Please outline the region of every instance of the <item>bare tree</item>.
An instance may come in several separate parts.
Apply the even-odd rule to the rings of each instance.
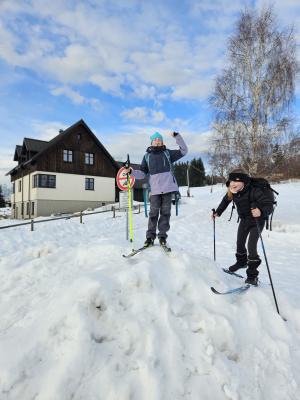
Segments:
[[[217,78],[211,102],[215,110],[214,137],[213,143],[218,143],[226,149],[230,149],[229,165],[241,166],[247,170],[251,175],[268,173],[271,158],[274,153],[274,146],[280,142],[291,121],[290,106],[294,98],[295,82],[298,66],[296,58],[296,46],[292,27],[280,31],[277,26],[272,8],[270,7],[259,13],[247,10],[241,13],[235,32],[229,40],[228,49],[228,61],[227,66]],[[221,150],[213,149],[212,154],[222,154]]]

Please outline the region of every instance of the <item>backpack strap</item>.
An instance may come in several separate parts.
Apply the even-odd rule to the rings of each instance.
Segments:
[[[171,161],[170,154],[168,150],[164,150],[163,152],[167,159],[169,163],[170,167],[170,171],[174,177],[174,170],[173,165]]]
[[[150,153],[146,152],[144,156],[145,158],[145,159],[148,169],[149,172],[149,161]]]

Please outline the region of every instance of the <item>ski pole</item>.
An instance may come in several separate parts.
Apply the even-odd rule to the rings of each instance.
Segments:
[[[145,217],[148,217],[147,206],[148,192],[147,188],[143,187],[143,191],[144,207]]]
[[[176,192],[175,195],[175,202],[176,212],[176,216],[178,216],[179,201],[179,194],[178,196]]]
[[[215,230],[215,216],[213,219],[213,231],[214,247],[214,261],[216,261],[216,245]],[[212,210],[215,215],[216,210],[214,209],[212,209]]]
[[[128,198],[128,203],[129,229],[129,237],[131,244],[133,241],[133,230],[132,211],[132,194],[130,182],[130,175],[128,172],[127,176],[127,180]],[[125,164],[125,167],[128,168],[130,167],[130,163],[129,154],[127,156],[127,160]]]
[[[269,266],[267,258],[263,241],[260,228],[259,225],[258,220],[259,219],[255,218],[257,229],[261,242],[262,247],[266,265],[272,290],[275,304],[276,306],[277,313],[280,315],[279,309],[277,301],[273,284],[272,280]],[[286,321],[283,317],[282,318]]]

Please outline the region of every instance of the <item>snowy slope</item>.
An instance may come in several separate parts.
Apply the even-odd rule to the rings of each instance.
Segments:
[[[169,240],[173,252],[169,257],[157,246],[127,261],[120,255],[131,250],[125,239],[125,216],[119,212],[114,220],[111,214],[87,216],[82,226],[77,219],[38,224],[32,233],[28,227],[12,228],[0,231],[1,239],[0,277],[1,283],[0,306],[0,398],[30,400],[158,400],[191,399],[274,400],[300,399],[300,294],[297,287],[299,280],[300,198],[300,183],[278,185],[279,205],[275,213],[273,233],[263,233],[264,240],[280,310],[288,321],[284,322],[276,312],[265,265],[261,266],[262,287],[251,289],[242,295],[218,296],[211,293],[210,286],[224,289],[237,286],[242,281],[221,272],[221,266],[228,266],[234,260],[236,225],[236,216],[228,223],[230,209],[216,222],[217,262],[213,263],[213,234],[210,209],[217,206],[224,193],[224,188],[215,187],[212,194],[209,187],[192,189],[193,198],[183,197],[178,217],[172,216]],[[134,219],[136,247],[143,243],[147,221],[143,214],[135,214]],[[0,221],[5,226],[9,221]]]

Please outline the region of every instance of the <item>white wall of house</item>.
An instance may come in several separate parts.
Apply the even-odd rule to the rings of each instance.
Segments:
[[[91,201],[114,201],[115,197],[115,179],[113,178],[82,175],[58,173],[54,173],[41,171],[36,171],[32,176],[32,182],[33,180],[33,175],[40,174],[56,175],[56,188],[31,188],[32,194],[31,192],[32,199],[57,200],[68,200]],[[94,190],[85,190],[85,178],[94,178]]]
[[[12,215],[13,217],[22,218],[21,213],[21,204],[24,203],[24,218],[34,217],[41,215],[49,215],[54,212],[58,212],[77,211],[89,207],[94,207],[101,206],[102,203],[109,203],[115,201],[115,178],[72,174],[56,173],[41,171],[36,171],[33,173],[25,176],[15,181],[15,192],[11,197],[12,202],[18,209],[18,215]],[[38,174],[56,175],[56,188],[49,188],[33,187],[33,178]],[[90,178],[94,179],[94,190],[85,190],[85,182],[86,178]],[[34,215],[28,215],[26,212],[26,203],[35,202]],[[21,180],[21,191],[19,191],[19,183]]]

